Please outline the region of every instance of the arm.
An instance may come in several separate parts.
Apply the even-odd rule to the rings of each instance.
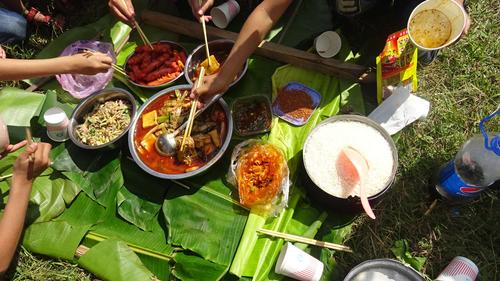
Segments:
[[[111,67],[112,59],[106,55],[101,53],[82,53],[77,55],[46,59],[23,60],[13,59],[2,59],[0,65],[0,81],[5,80],[18,80],[37,77],[68,73],[73,74],[77,73],[91,75],[98,73],[107,71]]]
[[[7,270],[17,247],[23,227],[31,191],[33,180],[44,170],[49,166],[49,160],[50,144],[42,143],[34,143],[28,147],[17,159],[14,165],[14,171],[9,197],[3,216],[0,220],[0,276]],[[33,162],[29,161],[29,154],[33,154]]]
[[[240,32],[238,37],[227,59],[221,68],[220,72],[216,75],[207,76],[204,80],[203,86],[193,92],[200,95],[206,94],[212,95],[226,90],[237,74],[241,69],[247,59],[254,51],[265,37],[272,27],[279,19],[293,0],[264,0],[252,13],[246,21]]]

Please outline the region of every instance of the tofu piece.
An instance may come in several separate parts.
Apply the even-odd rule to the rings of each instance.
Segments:
[[[158,125],[157,120],[157,114],[156,110],[153,110],[153,111],[143,114],[142,121],[142,127],[145,128],[146,128]]]
[[[209,58],[204,60],[201,64],[206,70],[206,74],[209,75],[213,74],[219,70],[220,66],[219,62],[217,60],[214,55],[210,55],[210,57]],[[208,59],[209,61],[210,59],[210,67],[209,64]]]
[[[141,145],[146,151],[151,152],[155,147],[156,140],[156,136],[154,134],[150,134],[147,138],[143,139],[140,143]]]

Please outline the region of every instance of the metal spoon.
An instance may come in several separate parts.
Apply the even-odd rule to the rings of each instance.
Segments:
[[[177,150],[177,144],[175,140],[175,137],[186,128],[187,124],[187,119],[183,124],[178,127],[174,132],[167,134],[163,134],[159,136],[155,144],[155,146],[159,154],[166,156],[171,156],[175,154]],[[198,117],[202,113],[219,99],[223,94],[217,94],[206,104],[199,110],[195,114],[194,118]]]

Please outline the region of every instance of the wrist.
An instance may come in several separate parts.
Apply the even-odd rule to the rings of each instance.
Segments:
[[[33,180],[31,180],[25,177],[26,176],[18,175],[14,174],[12,178],[11,187],[11,192],[18,193],[26,193],[30,194],[33,182]]]

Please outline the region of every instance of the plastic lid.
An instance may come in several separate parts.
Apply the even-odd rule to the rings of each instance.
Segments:
[[[62,123],[66,120],[68,119],[65,112],[61,109],[57,107],[55,107],[48,109],[44,114],[44,119],[47,124],[53,125],[57,125]]]

